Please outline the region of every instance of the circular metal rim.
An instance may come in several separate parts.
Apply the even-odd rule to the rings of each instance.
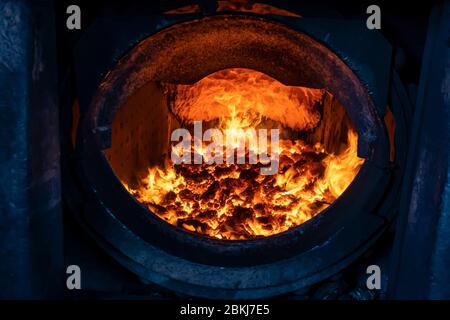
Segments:
[[[149,245],[145,241],[139,238],[135,233],[131,232],[132,239],[125,239],[119,234],[129,232],[126,226],[97,201],[95,196],[96,191],[88,187],[94,196],[87,207],[85,214],[79,216],[80,223],[88,229],[89,233],[97,239],[114,258],[141,277],[172,289],[198,296],[211,297],[211,293],[217,298],[255,298],[269,296],[294,290],[311,284],[327,276],[335,273],[350,262],[344,262],[353,260],[366,249],[356,249],[338,262],[323,268],[321,273],[318,268],[309,269],[314,271],[309,276],[299,275],[292,279],[285,279],[283,284],[274,282],[273,284],[263,288],[248,283],[230,288],[222,288],[211,281],[205,281],[204,285],[195,284],[188,279],[173,279],[170,274],[159,273],[152,269],[152,264],[146,259],[151,259],[152,255],[142,258],[146,251],[138,252],[129,249],[143,243]],[[277,262],[287,265],[291,268],[298,266],[305,267],[304,253],[290,259]],[[372,240],[364,242],[364,248],[370,245],[374,241],[384,228],[380,220],[380,224],[374,233],[367,237]],[[234,268],[207,266],[213,268],[219,277],[228,277],[226,271]],[[181,266],[192,262],[169,254],[171,259],[179,260]],[[202,269],[205,265],[195,263],[199,275],[203,274]],[[376,170],[387,171],[377,166],[371,166],[371,170]],[[119,227],[114,232],[110,233],[112,226]],[[262,267],[258,265],[242,269],[249,269]],[[81,170],[80,175],[86,174]],[[122,246],[126,242],[126,249]],[[102,221],[105,217],[108,222]],[[99,215],[104,218],[97,219]],[[160,251],[165,255],[165,251]]]
[[[80,149],[81,161],[84,165],[85,174],[91,188],[109,210],[116,212],[116,216],[128,225],[132,225],[130,213],[128,217],[121,215],[122,210],[136,214],[140,217],[135,220],[133,230],[145,240],[160,246],[174,254],[200,262],[221,265],[249,265],[267,263],[287,258],[291,255],[310,249],[315,243],[326,240],[333,234],[334,225],[340,220],[336,212],[340,202],[347,198],[346,194],[355,194],[361,189],[361,185],[357,185],[363,175],[362,172],[368,172],[369,176],[386,175],[386,171],[379,171],[370,158],[365,163],[353,182],[344,194],[328,208],[312,219],[301,225],[284,232],[265,238],[249,241],[224,241],[202,237],[196,234],[191,234],[167,223],[136,201],[125,209],[119,209],[127,197],[134,199],[123,187],[109,166],[104,156],[100,153],[101,147],[101,137],[95,134],[99,127],[104,127],[104,121],[100,126],[97,122],[102,122],[102,117],[98,114],[105,113],[104,109],[108,104],[98,104],[104,102],[103,96],[115,88],[109,84],[100,87],[99,94],[101,99],[94,99],[90,112],[90,117],[85,118],[84,124],[84,135],[79,143]],[[372,202],[375,207],[376,204],[372,195],[365,193],[368,203]],[[331,51],[324,46],[317,43],[327,54],[331,55]],[[151,236],[160,234],[166,239],[162,241]],[[215,16],[212,21],[219,19],[229,19],[229,17]],[[377,150],[375,145],[371,158],[377,155]],[[355,76],[349,67],[343,64],[347,71]],[[327,223],[332,226],[330,230],[324,227]],[[303,35],[311,41],[317,42],[310,37]],[[114,76],[114,70],[107,76]],[[108,198],[107,194],[114,194],[114,196]],[[312,230],[320,230],[311,235]],[[310,240],[304,242],[300,238]],[[334,216],[331,222],[329,216]],[[267,251],[273,252],[267,256]],[[384,146],[379,141],[378,145]],[[143,230],[143,225],[148,231]],[[108,88],[106,92],[102,88]],[[350,208],[353,203],[349,202]],[[184,251],[183,247],[189,249]],[[238,19],[243,19],[242,15]],[[117,192],[120,188],[122,192]],[[369,178],[373,180],[378,178]]]

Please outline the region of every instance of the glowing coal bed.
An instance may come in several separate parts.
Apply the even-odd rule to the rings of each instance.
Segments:
[[[158,163],[149,163],[144,174],[137,174],[135,179],[121,178],[122,183],[133,196],[151,211],[169,223],[188,231],[223,240],[247,240],[270,236],[297,226],[312,218],[325,209],[344,192],[358,172],[364,160],[357,157],[357,136],[343,108],[327,90],[285,85],[262,73],[253,70],[236,68],[222,70],[209,75],[192,85],[178,84],[163,84],[170,103],[171,131],[185,127],[191,134],[188,148],[177,141],[164,141],[169,150]],[[200,140],[194,131],[194,123],[202,123],[202,134],[213,128],[218,129],[222,134],[214,134]],[[175,164],[172,160],[170,154],[182,157],[202,159],[201,163],[189,163]],[[262,174],[263,170],[271,165],[267,159],[278,159],[275,174]],[[260,133],[268,133],[263,142],[267,148],[262,148]],[[269,134],[275,129],[279,134],[279,141]],[[238,163],[239,152],[246,159],[245,163]]]

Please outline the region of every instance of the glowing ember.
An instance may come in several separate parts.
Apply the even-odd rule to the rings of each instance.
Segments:
[[[311,145],[300,139],[281,139],[278,144],[279,164],[278,173],[274,175],[260,175],[260,168],[265,164],[227,164],[225,160],[228,152],[224,142],[237,137],[225,135],[219,153],[214,155],[224,159],[224,164],[188,164],[174,165],[168,159],[164,166],[149,168],[148,176],[135,188],[124,183],[129,192],[156,214],[170,223],[190,231],[221,239],[244,240],[273,235],[299,225],[315,216],[330,205],[349,185],[364,161],[356,156],[357,136],[353,130],[347,130],[347,139],[338,149],[338,154],[329,153],[318,143]],[[191,86],[178,86],[174,109],[184,121],[203,120],[213,121],[223,132],[244,132],[241,141],[248,142],[245,130],[263,126],[270,121],[279,123],[285,128],[301,131],[311,129],[320,122],[320,114],[313,107],[322,94],[320,90],[284,86],[275,80],[258,72],[244,69],[232,69],[211,75]],[[262,154],[257,146],[246,143],[246,157],[251,153]],[[202,154],[209,144],[204,142],[197,149],[192,145],[190,151]]]

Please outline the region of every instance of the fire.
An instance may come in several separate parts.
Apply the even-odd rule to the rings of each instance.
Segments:
[[[265,152],[260,146],[249,142],[249,130],[275,123],[283,129],[302,131],[316,127],[320,121],[320,112],[313,108],[323,94],[321,90],[286,86],[259,72],[243,69],[231,69],[208,76],[192,86],[178,85],[173,110],[185,121],[200,120],[209,121],[225,132],[224,140],[211,140],[218,145],[218,153],[213,156],[225,159],[222,164],[186,164],[174,165],[169,159],[163,165],[149,168],[147,176],[134,188],[123,182],[128,191],[153,212],[166,221],[187,230],[220,239],[235,240],[245,240],[274,235],[299,225],[312,218],[326,208],[341,195],[354,178],[363,162],[356,154],[357,135],[351,128],[347,132],[347,140],[338,148],[339,152],[327,152],[320,143],[310,144],[303,139],[281,138],[277,147],[269,146],[271,154],[276,153],[279,160],[278,173],[274,175],[261,175],[259,170],[264,164],[260,161],[245,164],[227,163],[226,157],[244,143],[246,159],[252,154],[260,156]],[[178,153],[189,152],[205,155],[210,142],[192,143],[190,150],[180,150],[172,144],[173,151]]]
[[[233,128],[257,126],[263,116],[270,120],[275,121],[295,130],[308,130],[316,127],[321,118],[320,111],[313,107],[322,97],[324,90],[306,88],[294,86],[286,86],[265,74],[249,69],[234,68],[218,71],[204,78],[193,85],[176,85],[176,93],[173,111],[184,121],[191,122],[195,120],[211,121],[218,119],[227,121],[222,128]]]

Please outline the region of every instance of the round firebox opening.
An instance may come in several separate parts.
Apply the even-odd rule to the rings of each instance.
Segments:
[[[364,86],[350,68],[332,51],[306,34],[292,29],[284,24],[253,16],[239,15],[218,15],[172,25],[139,42],[105,76],[88,109],[81,115],[76,146],[78,174],[88,200],[79,216],[80,221],[97,241],[117,260],[142,278],[185,293],[199,296],[225,298],[255,298],[279,294],[310,285],[339,271],[366,251],[388,225],[383,212],[391,208],[383,199],[390,199],[390,187],[395,179],[390,170],[388,134],[385,126]],[[192,86],[211,74],[236,68],[254,70],[274,79],[284,86],[305,88],[327,92],[321,99],[331,99],[344,108],[348,118],[349,127],[354,126],[357,136],[357,157],[365,160],[352,183],[333,203],[312,219],[285,231],[251,241],[243,240],[226,241],[177,228],[149,212],[148,208],[134,198],[124,186],[122,180],[133,189],[138,179],[131,177],[141,168],[148,169],[149,157],[142,161],[123,150],[137,149],[139,154],[158,155],[151,165],[158,165],[163,150],[168,151],[167,138],[170,132],[167,117],[173,97],[167,96],[167,86]],[[139,101],[150,101],[153,109],[165,112],[151,112],[151,125],[139,125],[148,119],[148,104]],[[174,112],[178,119],[185,121],[190,113]],[[135,137],[154,137],[154,143],[141,143],[146,140]],[[126,127],[135,124],[134,131],[120,129],[120,122]],[[315,128],[307,121],[301,123],[311,130]],[[335,128],[345,128],[347,119]],[[126,161],[133,161],[135,166],[128,166]],[[117,135],[120,130],[129,134]],[[114,136],[123,140],[118,144]],[[339,136],[344,144],[349,141]],[[290,128],[292,119],[287,119]]]

